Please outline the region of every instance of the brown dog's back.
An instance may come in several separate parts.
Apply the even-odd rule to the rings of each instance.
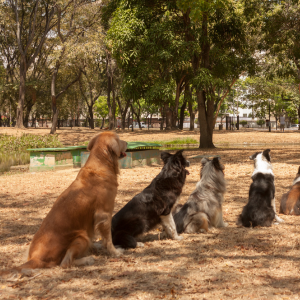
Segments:
[[[280,207],[280,213],[282,213],[288,215],[300,215],[300,182],[299,182],[295,184],[294,184],[289,192],[283,195],[281,200]]]

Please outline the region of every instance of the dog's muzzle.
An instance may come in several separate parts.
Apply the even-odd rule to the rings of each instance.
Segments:
[[[121,159],[127,156],[126,152],[121,152],[119,159]]]

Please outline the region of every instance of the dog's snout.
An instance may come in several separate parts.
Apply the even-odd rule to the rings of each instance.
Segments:
[[[190,165],[190,161],[186,161],[186,166],[189,167]]]

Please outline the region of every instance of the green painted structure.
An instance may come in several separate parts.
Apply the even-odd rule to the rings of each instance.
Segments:
[[[89,155],[87,150],[87,146],[70,146],[72,147],[56,148],[47,148],[27,149],[30,153],[30,165],[29,172],[35,172],[57,170],[72,168],[79,168],[85,165]],[[157,148],[161,147],[161,145],[154,143],[133,142],[129,142],[128,147],[126,152],[127,156],[119,161],[120,168],[130,168],[138,166],[149,165],[153,163],[160,163],[160,152]]]

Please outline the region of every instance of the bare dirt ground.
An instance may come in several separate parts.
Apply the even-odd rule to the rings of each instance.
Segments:
[[[273,130],[271,133],[261,130],[244,129],[243,128],[238,131],[215,130],[214,132],[213,139],[214,143],[219,145],[246,143],[300,143],[300,130],[286,130],[283,132]],[[149,130],[145,129],[141,130],[135,129],[133,133],[131,130],[120,131],[116,131],[120,136],[122,138],[127,141],[167,141],[179,138],[184,138],[188,137],[193,138],[198,141],[199,139],[199,130],[190,131],[186,130],[166,131],[161,131],[157,129],[153,129]],[[65,145],[81,145],[82,143],[87,141],[96,134],[103,131],[98,128],[93,130],[86,128],[75,128],[71,129],[66,127],[57,130],[57,134],[60,141]],[[22,130],[13,128],[0,127],[0,134],[19,135],[24,133],[33,134],[40,134],[42,135],[49,134],[50,130],[49,128],[32,128]]]
[[[7,299],[197,299],[300,299],[300,238],[299,233],[300,217],[279,215],[285,222],[280,225],[274,225],[270,228],[258,228],[254,229],[238,228],[235,224],[238,215],[247,201],[253,166],[248,156],[263,148],[222,148],[210,150],[189,150],[184,152],[191,162],[190,173],[187,179],[181,198],[181,203],[185,202],[199,179],[200,159],[192,156],[205,154],[220,155],[225,167],[225,175],[228,185],[224,206],[224,220],[229,223],[229,227],[222,229],[212,229],[208,234],[183,234],[185,240],[177,241],[163,238],[160,229],[152,231],[141,238],[146,247],[125,251],[121,258],[110,258],[104,250],[93,254],[96,264],[85,267],[75,267],[65,270],[58,268],[37,271],[37,277],[24,277],[14,282],[0,282],[0,299]],[[0,177],[0,269],[19,265],[25,261],[25,253],[32,238],[56,199],[71,183],[77,175],[78,170],[67,170],[55,172],[7,174]],[[281,196],[291,185],[300,164],[299,148],[275,146],[270,148],[275,177],[277,212]],[[115,212],[125,205],[132,197],[146,187],[159,172],[162,166],[156,166],[122,170],[119,179],[119,189],[115,204]],[[215,141],[234,142],[249,142],[253,135],[253,142],[276,143],[282,141],[286,143],[299,142],[298,132],[288,133],[230,133],[221,133],[215,135]],[[119,134],[126,140],[149,140],[149,135],[145,136],[138,132],[136,134],[126,133]],[[157,140],[169,140],[178,137],[178,132],[169,135],[157,133],[150,134]],[[94,135],[95,131],[85,134],[85,141],[88,134]],[[78,138],[74,135],[68,134],[73,139]]]

